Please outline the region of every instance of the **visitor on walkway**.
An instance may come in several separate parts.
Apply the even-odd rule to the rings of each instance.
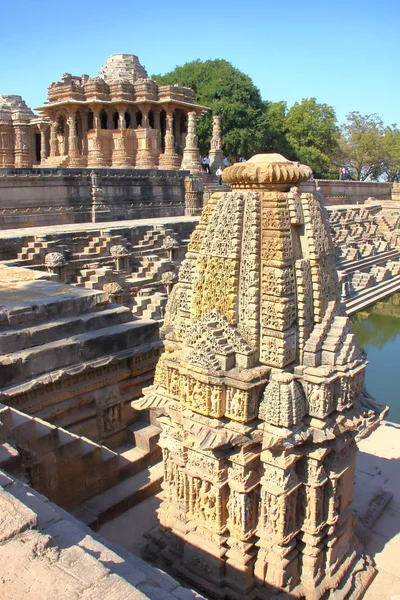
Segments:
[[[223,164],[224,168],[228,167],[229,165],[229,161],[227,157],[224,157],[223,160]]]
[[[217,178],[218,176],[218,181],[219,185],[222,185],[222,172],[223,172],[221,168],[222,167],[218,167],[217,171],[216,172]]]
[[[205,157],[204,160],[205,170],[209,175],[210,173],[210,161],[209,157]]]

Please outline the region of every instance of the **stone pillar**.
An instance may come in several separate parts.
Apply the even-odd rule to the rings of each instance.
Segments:
[[[97,131],[101,129],[100,116],[100,109],[96,107],[94,107],[92,108],[93,116],[93,126],[95,131]]]
[[[13,120],[15,144],[14,148],[15,156],[15,167],[23,168],[32,166],[31,155],[32,147],[29,124],[29,115],[17,112],[12,114],[12,120]]]
[[[141,125],[143,129],[148,129],[149,127],[149,121],[148,117],[149,113],[149,110],[147,106],[141,106],[140,109],[142,113],[142,123]]]
[[[93,107],[93,120],[94,130],[87,132],[87,145],[88,149],[87,158],[87,167],[92,168],[101,168],[109,165],[108,161],[107,161],[103,150],[102,139],[102,130],[100,126],[100,109],[97,107]]]
[[[159,164],[159,169],[169,169],[174,170],[179,169],[180,159],[178,155],[175,151],[175,140],[173,132],[173,111],[170,109],[166,111],[166,122],[165,145],[165,149],[164,153],[160,155]]]
[[[45,162],[48,157],[47,154],[47,138],[49,130],[49,124],[47,123],[39,123],[39,128],[41,136],[41,166]]]
[[[57,140],[57,123],[56,121],[52,121],[50,125],[50,158],[53,158],[57,156],[58,145]]]
[[[157,364],[154,382],[132,406],[138,410],[154,410],[159,416],[164,469],[163,498],[159,513],[160,526],[148,550],[173,568],[175,572],[214,599],[287,597],[320,600],[329,596],[349,599],[348,590],[360,597],[375,573],[370,561],[356,551],[351,509],[357,432],[367,435],[387,412],[364,396],[365,355],[356,343],[351,323],[343,313],[328,218],[316,194],[300,194],[292,186],[308,179],[312,170],[274,154],[259,155],[224,170],[223,178],[233,191],[213,194],[189,242],[176,285],[172,289],[161,333],[165,338],[165,350]]]
[[[119,129],[122,130],[126,129],[125,110],[125,108],[119,108],[118,112],[119,116],[118,125],[119,123]]]
[[[110,221],[110,210],[104,198],[104,193],[102,188],[100,187],[98,175],[93,171],[90,173],[91,183],[92,209],[91,214],[92,217],[91,220],[93,223],[105,221]]]
[[[88,128],[88,111],[83,110],[81,111],[82,117],[82,156],[83,164],[87,165],[88,151],[88,142],[87,138]]]
[[[188,131],[186,137],[186,142],[181,167],[182,170],[189,170],[193,174],[197,174],[201,172],[200,155],[198,147],[198,138],[196,132],[196,123],[197,117],[195,111],[188,112]]]
[[[155,108],[154,110],[153,108],[154,120],[154,129],[158,131],[157,140],[157,152],[159,156],[161,153],[162,146],[161,145],[161,136],[160,121],[160,117],[161,109],[157,108]]]
[[[69,112],[67,120],[68,130],[68,158],[69,156],[68,165],[70,167],[77,167],[81,166],[81,157],[79,152],[77,135],[76,130],[76,111],[74,110]]]
[[[9,112],[4,111],[0,111],[0,167],[5,168],[10,168],[14,167],[14,150],[13,137],[11,115]]]
[[[195,177],[191,175],[185,178],[185,216],[199,215],[201,212],[203,204],[203,180],[199,177]]]
[[[213,173],[220,167],[222,167],[223,163],[222,138],[221,140],[221,127],[220,116],[216,115],[213,118],[213,127],[211,143],[209,155],[210,161],[210,168]]]

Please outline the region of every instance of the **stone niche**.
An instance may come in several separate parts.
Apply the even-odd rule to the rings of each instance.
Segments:
[[[365,354],[358,348],[351,325],[340,302],[340,291],[326,212],[317,195],[299,192],[297,185],[311,176],[311,170],[277,155],[257,155],[246,163],[235,164],[224,171],[223,180],[231,185],[233,192],[215,193],[204,208],[198,225],[193,233],[175,285],[169,297],[163,330],[165,350],[158,362],[154,382],[133,405],[135,409],[155,410],[162,430],[160,439],[164,465],[164,494],[159,516],[160,525],[148,549],[156,559],[193,585],[215,598],[268,598],[275,594],[317,600],[335,589],[338,598],[357,597],[375,574],[368,557],[357,555],[351,508],[357,435],[367,435],[386,411],[364,395]]]

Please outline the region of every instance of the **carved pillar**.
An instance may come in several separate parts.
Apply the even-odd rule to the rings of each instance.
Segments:
[[[76,167],[81,166],[81,157],[79,151],[78,145],[78,141],[76,129],[76,111],[72,110],[68,115],[67,121],[68,129],[68,154],[69,158],[68,165],[70,167]]]
[[[144,129],[148,129],[149,127],[149,120],[148,116],[149,114],[149,110],[148,106],[144,105],[145,106],[140,106],[140,108],[142,115],[142,122],[141,127]]]
[[[93,114],[93,126],[95,131],[99,130],[101,128],[100,117],[100,110],[99,108],[95,106],[92,110]]]
[[[47,146],[48,148],[47,140],[48,136],[49,128],[50,127],[48,123],[39,123],[39,128],[41,136],[41,162],[42,166],[43,164],[46,160],[48,158],[47,153]]]
[[[14,151],[13,134],[11,117],[10,113],[5,111],[0,113],[0,166],[3,168],[10,168],[14,167]]]
[[[195,111],[188,112],[188,129],[181,167],[182,170],[190,170],[191,173],[196,174],[200,173],[201,168],[200,161],[200,155],[198,147],[198,138],[196,132],[196,123],[197,117]]]
[[[14,147],[15,157],[15,167],[23,168],[32,166],[31,156],[32,148],[32,140],[30,135],[29,120],[29,116],[24,113],[13,113],[12,117],[13,121],[15,145]]]
[[[173,117],[173,110],[169,108],[166,112],[166,122],[165,145],[165,149],[164,153],[160,155],[159,164],[159,169],[169,169],[174,170],[179,169],[180,159],[178,155],[175,151],[175,140],[173,132],[173,126],[174,122]]]
[[[50,158],[52,158],[56,157],[58,148],[57,137],[57,125],[56,121],[52,121],[50,125]]]
[[[82,117],[82,161],[84,165],[87,165],[88,151],[88,142],[87,138],[88,128],[88,112],[87,110],[83,110],[81,111]]]
[[[118,116],[119,114],[118,123],[119,129],[122,130],[126,129],[125,110],[125,108],[124,107],[120,107],[118,110]]]
[[[212,136],[209,155],[210,161],[210,168],[213,173],[220,167],[222,167],[223,161],[222,141],[221,136],[221,127],[220,116],[216,115],[213,118],[213,127]]]

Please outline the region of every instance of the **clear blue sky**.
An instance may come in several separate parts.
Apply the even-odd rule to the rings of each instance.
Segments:
[[[265,100],[285,100],[290,107],[295,101],[314,96],[318,101],[332,104],[341,123],[348,112],[357,110],[364,114],[379,113],[386,124],[400,123],[399,31],[400,15],[400,0],[310,0],[298,1],[256,0],[205,2],[185,0],[119,1],[70,0],[66,2],[43,0],[21,0],[4,3],[1,14],[0,94],[21,94],[29,106],[36,107],[45,101],[48,85],[66,72],[78,75],[85,73],[94,76],[110,54],[121,53],[136,54],[150,75],[168,72],[176,66],[195,59],[224,58],[251,77]]]

